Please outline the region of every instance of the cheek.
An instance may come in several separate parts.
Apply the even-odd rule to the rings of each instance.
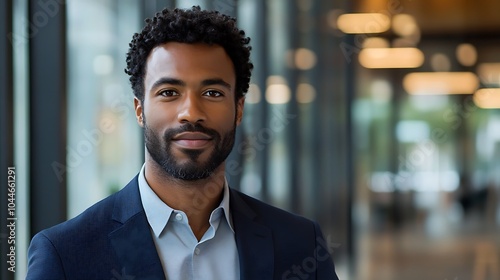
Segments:
[[[175,122],[175,117],[174,110],[162,107],[157,105],[151,104],[150,106],[146,106],[143,112],[144,116],[149,126],[157,128],[166,127],[171,125]]]
[[[233,129],[237,121],[237,113],[235,108],[231,109],[222,110],[218,111],[217,115],[215,116],[213,124],[219,127],[219,129],[220,129],[224,131],[228,131]]]

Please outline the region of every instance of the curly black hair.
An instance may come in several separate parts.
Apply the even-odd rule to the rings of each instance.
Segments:
[[[152,49],[164,43],[170,42],[189,43],[205,43],[210,45],[214,44],[222,46],[232,61],[234,66],[236,79],[235,96],[235,102],[243,97],[248,89],[253,65],[250,61],[250,38],[245,36],[245,32],[236,26],[236,19],[218,12],[202,10],[199,6],[194,6],[190,9],[177,9],[171,10],[165,9],[158,13],[151,19],[145,19],[146,25],[140,33],[135,33],[129,45],[129,49],[126,60],[127,64],[125,71],[130,76],[129,80],[135,95],[139,100],[144,101],[144,79],[147,59]]]

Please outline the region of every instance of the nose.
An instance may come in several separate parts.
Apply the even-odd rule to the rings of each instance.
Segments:
[[[180,107],[178,113],[178,121],[181,123],[189,122],[193,123],[202,122],[206,120],[206,115],[204,109],[202,105],[202,101],[200,97],[193,93],[189,93],[184,96],[181,102]]]

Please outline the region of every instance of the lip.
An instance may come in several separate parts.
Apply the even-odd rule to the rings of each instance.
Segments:
[[[211,140],[212,138],[208,135],[204,133],[198,132],[184,132],[176,135],[173,138],[174,141],[179,140]]]
[[[178,134],[172,139],[174,143],[184,148],[193,149],[197,149],[204,148],[212,139],[213,138],[208,135],[203,133],[197,132],[185,132]]]

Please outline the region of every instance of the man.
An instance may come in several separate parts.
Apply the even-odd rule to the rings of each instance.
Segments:
[[[198,6],[188,10],[164,10],[151,19],[140,33],[134,35],[127,57],[127,69],[135,96],[134,103],[138,123],[144,130],[146,152],[144,164],[139,174],[119,192],[94,205],[75,218],[39,233],[33,238],[29,250],[28,279],[251,279],[337,279],[328,249],[318,224],[270,206],[229,188],[224,176],[226,158],[234,145],[236,128],[241,122],[244,105],[244,94],[247,90],[251,71],[249,39],[236,26],[234,19],[215,12],[202,11]]]

